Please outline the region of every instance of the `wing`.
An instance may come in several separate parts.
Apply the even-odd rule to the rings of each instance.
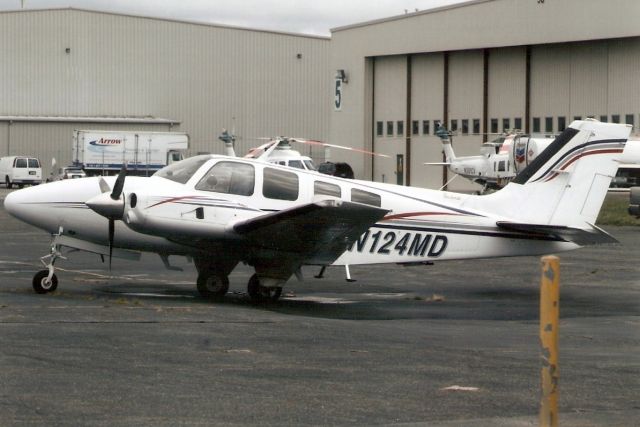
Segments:
[[[287,257],[290,263],[292,258],[297,260],[296,264],[328,264],[334,261],[361,235],[372,225],[384,217],[389,211],[382,209],[357,203],[327,199],[235,223],[232,229],[245,240],[246,245],[258,256],[268,256],[275,254],[279,257]]]
[[[574,227],[537,224],[518,223],[503,221],[498,221],[497,225],[501,228],[513,231],[517,231],[529,234],[533,237],[540,237],[566,241],[575,243],[581,246],[600,244],[604,244],[619,243],[616,239],[608,233],[595,225],[589,224],[591,229],[574,228]]]

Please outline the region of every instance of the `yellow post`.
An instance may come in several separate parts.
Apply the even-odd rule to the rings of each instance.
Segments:
[[[541,258],[541,268],[542,266],[540,297],[540,334],[542,367],[541,372],[541,396],[539,418],[539,426],[550,427],[558,427],[558,380],[559,376],[558,363],[558,335],[559,313],[559,287],[560,281],[559,258],[555,256],[546,256]]]

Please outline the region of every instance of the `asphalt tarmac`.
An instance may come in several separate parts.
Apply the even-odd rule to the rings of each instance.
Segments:
[[[450,262],[418,267],[382,266],[352,267],[355,283],[346,283],[342,268],[329,268],[324,279],[313,279],[317,269],[305,268],[305,282],[289,281],[279,303],[253,305],[245,291],[251,269],[240,265],[231,275],[231,290],[222,302],[204,302],[195,291],[195,269],[182,258],[170,260],[185,272],[165,270],[158,256],[144,255],[141,262],[114,261],[112,275],[96,255],[74,253],[60,263],[58,292],[38,296],[31,289],[32,276],[40,267],[38,258],[48,253],[49,235],[11,218],[0,208],[0,425],[97,426],[256,425],[334,425],[537,426],[540,374],[538,318],[539,257]],[[640,228],[607,228],[622,245],[593,247],[561,254],[561,298],[559,406],[561,426],[623,426],[640,425]]]

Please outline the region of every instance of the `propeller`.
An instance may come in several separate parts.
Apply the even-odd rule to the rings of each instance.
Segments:
[[[125,202],[122,196],[127,170],[125,164],[119,173],[114,184],[113,189],[111,189],[106,181],[101,177],[98,184],[102,193],[86,201],[86,205],[95,212],[107,218],[108,222],[109,261],[109,270],[111,270],[113,249],[115,232],[115,220],[121,220],[124,213]]]

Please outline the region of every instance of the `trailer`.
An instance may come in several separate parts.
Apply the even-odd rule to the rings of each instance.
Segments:
[[[73,144],[72,151],[73,165],[82,168],[88,176],[103,175],[112,175],[118,172],[126,164],[128,174],[133,175],[150,176],[158,170],[172,163],[182,160],[189,145],[189,137],[186,133],[174,132],[154,132],[99,130],[75,130],[73,134]]]

